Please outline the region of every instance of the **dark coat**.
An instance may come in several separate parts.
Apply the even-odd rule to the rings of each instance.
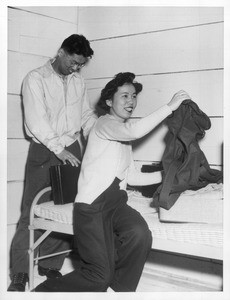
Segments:
[[[169,130],[165,140],[166,142],[166,147],[162,158],[163,170],[163,178],[162,183],[154,194],[151,206],[156,207],[162,207],[169,210],[174,204],[182,192],[189,189],[196,190],[201,188],[210,183],[222,182],[222,172],[214,169],[211,169],[205,156],[199,146],[198,141],[204,137],[205,131],[211,127],[211,123],[209,117],[203,112],[199,108],[196,103],[190,100],[185,100],[176,111],[166,119]]]

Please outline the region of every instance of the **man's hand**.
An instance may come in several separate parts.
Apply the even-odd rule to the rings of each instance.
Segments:
[[[72,153],[65,149],[60,153],[55,155],[65,164],[68,162],[73,166],[79,166],[80,162],[81,161],[72,154]]]

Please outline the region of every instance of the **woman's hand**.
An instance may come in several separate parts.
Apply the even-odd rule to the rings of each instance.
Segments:
[[[65,149],[60,153],[55,155],[64,163],[64,164],[68,162],[73,166],[77,166],[76,167],[80,164],[80,160],[73,155],[72,153]]]
[[[171,100],[167,105],[171,108],[172,111],[176,110],[184,100],[188,100],[192,99],[190,97],[185,91],[181,90],[175,94]]]

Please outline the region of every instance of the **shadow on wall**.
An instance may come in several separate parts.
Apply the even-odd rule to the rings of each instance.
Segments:
[[[139,139],[132,142],[132,147],[134,152],[137,151],[143,147],[143,144],[148,141],[153,139],[154,137],[158,135],[158,131],[159,132],[164,128],[162,128],[165,122],[166,121],[163,121],[158,125],[149,133],[143,137]],[[158,140],[157,140],[159,143],[159,145],[155,144],[154,147],[155,149],[163,143],[165,149],[165,137],[167,134],[168,130],[167,128],[167,132]],[[163,150],[159,159],[160,162],[163,154]],[[156,161],[157,160],[153,158],[152,161]],[[148,150],[151,152],[151,149]]]

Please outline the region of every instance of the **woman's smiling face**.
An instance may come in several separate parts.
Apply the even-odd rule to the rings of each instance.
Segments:
[[[131,84],[127,83],[122,86],[118,87],[117,91],[114,95],[112,99],[108,100],[106,100],[106,104],[110,107],[110,115],[112,115],[121,122],[125,122],[126,120],[130,118],[131,115],[137,104],[137,97],[135,87]]]

